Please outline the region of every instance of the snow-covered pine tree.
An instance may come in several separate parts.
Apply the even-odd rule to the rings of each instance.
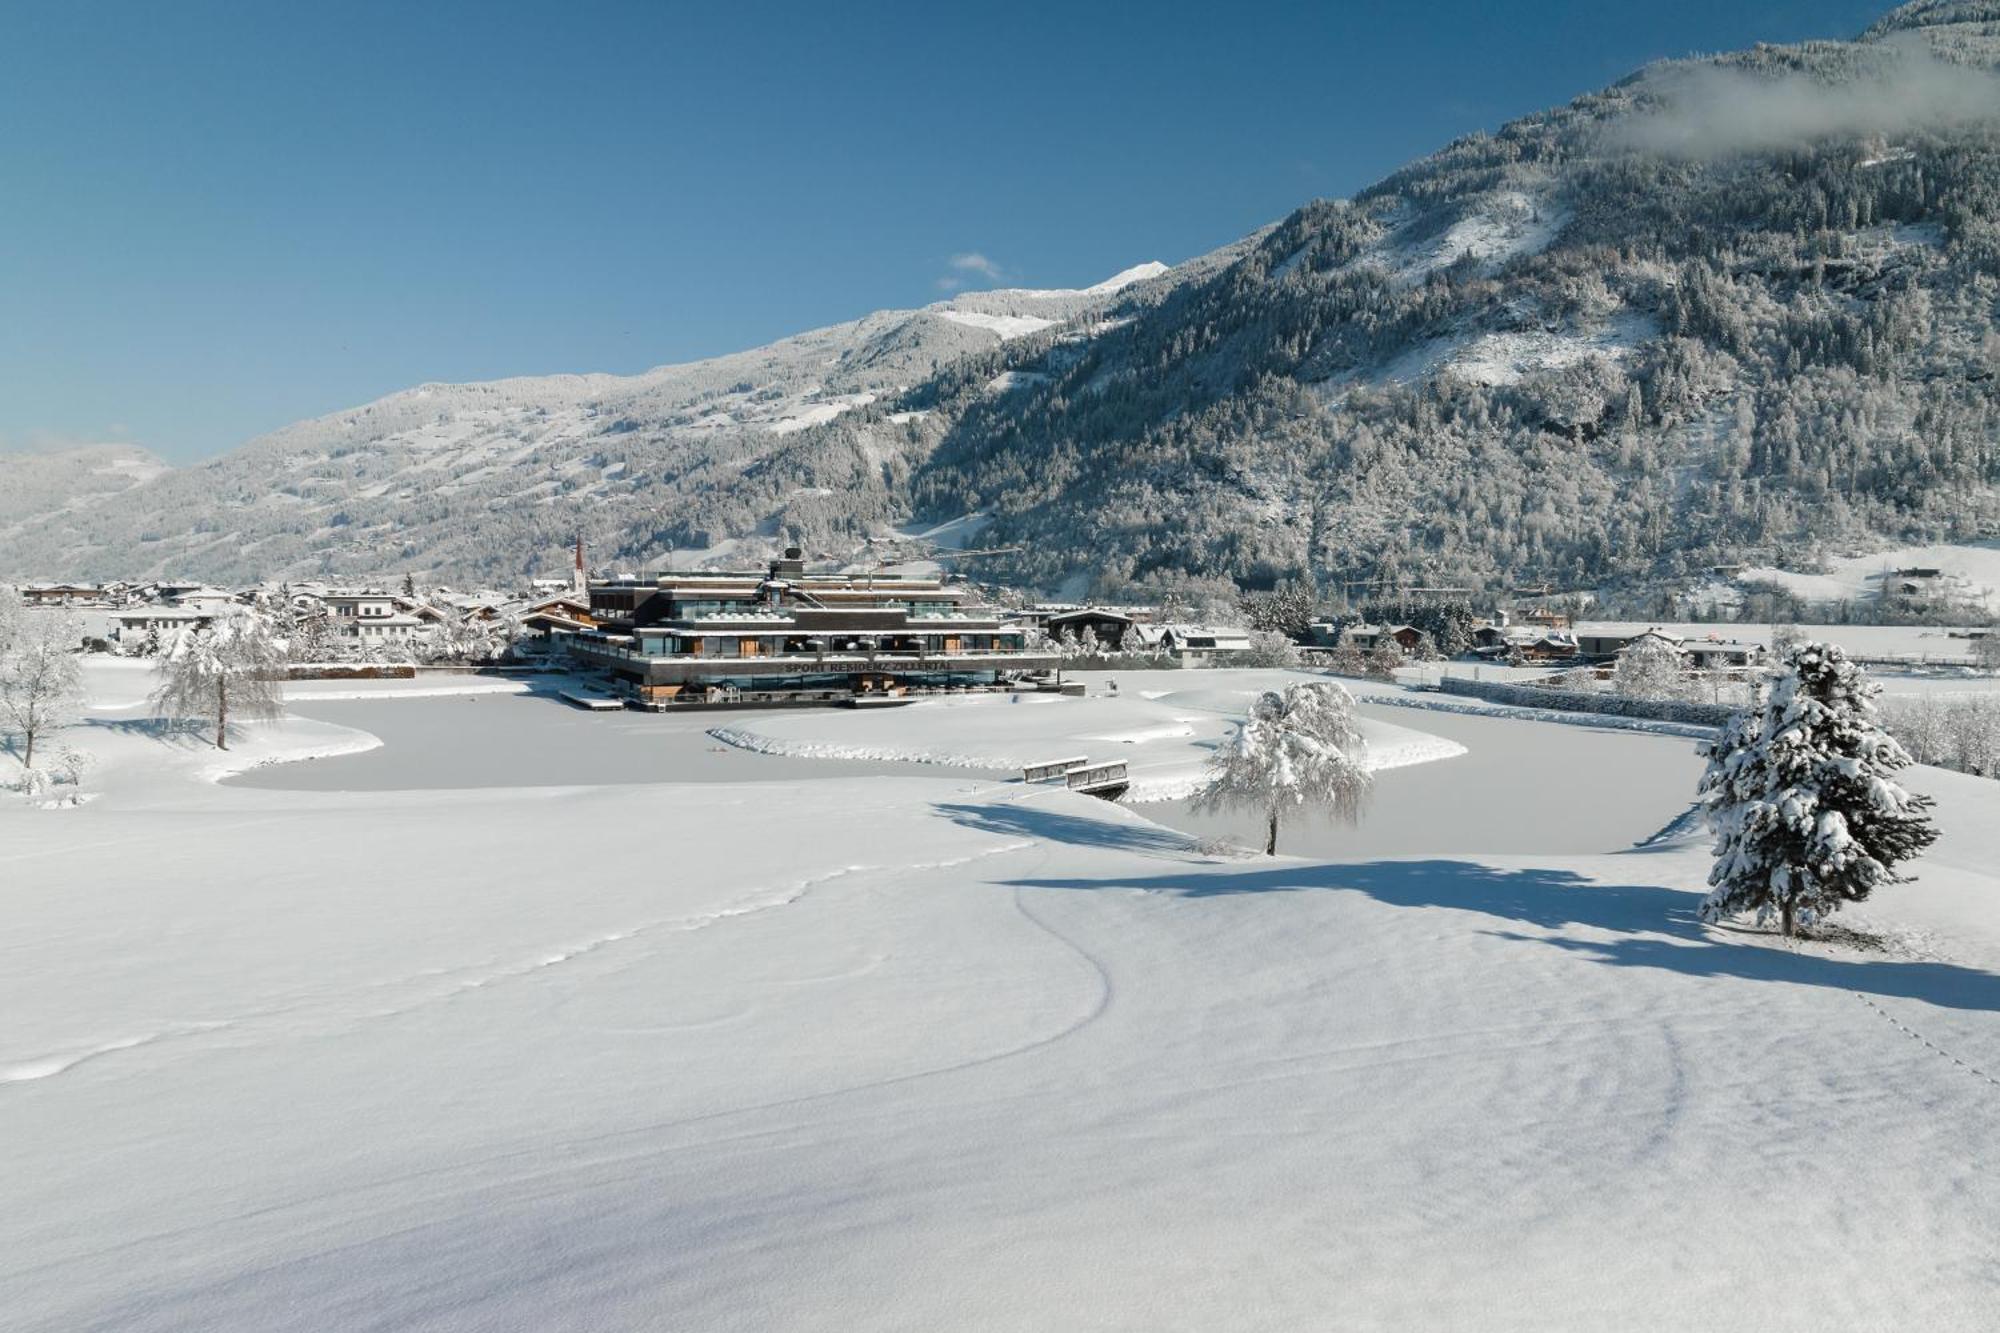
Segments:
[[[1286,810],[1319,809],[1343,823],[1356,823],[1371,791],[1373,779],[1359,757],[1366,746],[1354,725],[1352,696],[1338,683],[1314,681],[1295,684],[1260,695],[1232,741],[1216,749],[1208,764],[1208,783],[1193,802],[1197,810],[1250,807],[1264,811],[1267,820],[1266,855],[1275,855],[1281,814]]]
[[[51,732],[73,722],[81,709],[83,693],[77,650],[82,634],[75,616],[66,612],[11,612],[7,626],[0,628],[0,726],[22,740],[21,764],[32,779],[38,742]]]
[[[1987,629],[1985,633],[1972,641],[1972,655],[1976,664],[1985,670],[2000,671],[2000,622]]]
[[[282,683],[286,675],[286,646],[272,632],[269,620],[256,610],[247,608],[217,617],[210,625],[182,632],[159,658],[157,670],[160,679],[151,700],[155,713],[161,717],[213,721],[217,749],[227,749],[227,727],[232,718],[271,719],[283,713]]]
[[[1786,936],[1851,902],[1864,900],[1881,884],[1903,882],[1894,866],[1926,849],[1937,835],[1927,813],[1931,800],[1907,792],[1893,776],[1912,762],[1904,747],[1878,725],[1873,699],[1880,689],[1834,645],[1809,641],[1790,651],[1776,679],[1703,750],[1710,762],[1699,789],[1717,838],[1709,892],[1700,909],[1705,920],[1752,911],[1760,923],[1776,915]]]

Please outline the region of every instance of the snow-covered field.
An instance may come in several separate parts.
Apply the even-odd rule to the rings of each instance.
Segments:
[[[1950,627],[1919,625],[1900,626],[1807,624],[1797,627],[1806,637],[1834,643],[1855,657],[1966,660],[1973,649],[1966,638],[1954,637]],[[1770,644],[1773,627],[1754,623],[1638,621],[1578,621],[1574,631],[1580,635],[1632,634],[1654,627],[1686,639],[1718,639]]]
[[[1808,573],[1768,567],[1743,570],[1741,579],[1775,583],[1811,602],[1870,604],[1880,595],[1884,579],[1898,570],[1916,568],[1939,569],[1952,580],[1951,589],[2000,611],[2000,543],[1988,543],[1905,547],[1871,554],[1830,559],[1824,572]]]
[[[143,682],[93,670],[97,800],[69,810],[0,805],[0,1327],[27,1329],[602,1329],[1992,1328],[2000,1319],[2000,922],[2000,785],[1924,770],[1945,834],[1911,884],[1853,914],[1886,948],[1797,947],[1693,921],[1706,852],[1684,838],[1633,851],[1630,831],[1668,824],[1692,762],[1685,740],[1495,718],[1396,713],[1404,737],[1436,730],[1465,754],[1381,773],[1372,824],[1439,830],[1432,849],[1316,860],[1216,857],[1126,808],[954,769],[768,781],[541,786],[533,743],[479,752],[516,786],[328,793],[214,784],[215,752],[159,739],[138,714]],[[740,718],[787,744],[832,744],[792,725],[840,726],[857,752],[1045,743],[1158,759],[1195,750],[1258,679],[1212,672],[1119,676],[1120,699]],[[543,699],[477,697],[299,702],[303,712],[407,709],[505,735]],[[234,763],[374,742],[356,729],[304,716],[254,731]],[[1467,845],[1505,824],[1508,851]]]

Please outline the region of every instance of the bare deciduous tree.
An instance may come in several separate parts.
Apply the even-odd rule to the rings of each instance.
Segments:
[[[0,614],[0,722],[22,742],[21,763],[32,774],[38,743],[53,731],[74,722],[82,703],[82,679],[77,653],[81,632],[74,616],[66,612],[21,612],[10,606]]]

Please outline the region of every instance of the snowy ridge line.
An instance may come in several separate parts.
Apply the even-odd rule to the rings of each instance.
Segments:
[[[1498,705],[1483,705],[1408,698],[1385,694],[1370,694],[1356,702],[1429,711],[1557,723],[1576,726],[1630,731],[1695,739],[1711,739],[1719,734],[1719,728],[1623,717],[1609,714],[1584,714],[1557,710]]]
[[[37,1081],[63,1073],[102,1056],[149,1045],[182,1036],[196,1034],[228,1026],[224,1021],[177,1025],[152,1032],[104,1042],[66,1054],[38,1057],[0,1068],[0,1084]]]

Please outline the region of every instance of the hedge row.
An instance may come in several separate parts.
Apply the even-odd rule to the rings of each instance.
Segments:
[[[1732,706],[1686,701],[1640,699],[1612,694],[1560,689],[1536,685],[1483,681],[1448,676],[1439,683],[1444,693],[1475,697],[1498,704],[1595,713],[1708,726],[1723,726],[1738,710]]]

